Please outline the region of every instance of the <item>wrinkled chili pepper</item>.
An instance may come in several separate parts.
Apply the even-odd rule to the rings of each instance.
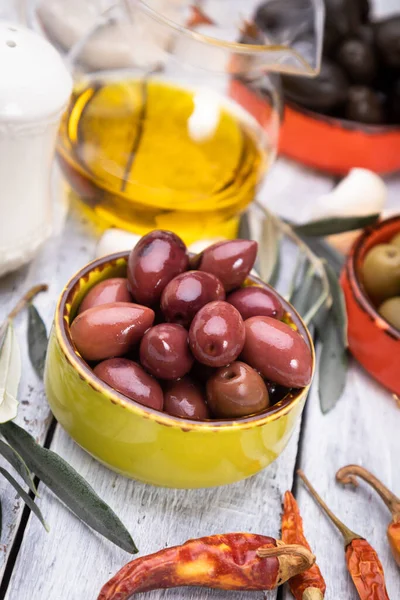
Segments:
[[[291,492],[287,491],[284,497],[282,520],[282,541],[288,544],[299,544],[311,551],[310,546],[304,534],[302,519],[297,502]],[[326,586],[324,579],[318,566],[315,563],[311,568],[304,572],[289,579],[289,586],[293,595],[296,600],[322,600],[325,594]]]
[[[371,473],[361,466],[355,465],[348,465],[339,470],[336,475],[337,480],[344,484],[352,484],[357,487],[358,483],[355,477],[356,475],[371,485],[380,496],[392,514],[392,520],[387,529],[387,535],[393,556],[398,566],[400,566],[400,498],[396,496],[378,479]]]
[[[183,545],[164,549],[156,553],[132,561],[122,568],[101,590],[97,600],[127,600],[134,594],[153,590],[184,586],[197,586],[229,590],[270,590],[285,582],[291,577],[313,566],[315,558],[309,550],[299,545],[288,545],[279,540],[266,536],[244,533],[232,533],[211,536],[187,541]]]
[[[299,476],[301,477],[309,491],[313,497],[341,533],[344,539],[347,567],[361,600],[390,600],[388,594],[386,587],[383,568],[376,551],[372,547],[369,542],[349,529],[335,516],[310,483],[302,471],[298,471]]]

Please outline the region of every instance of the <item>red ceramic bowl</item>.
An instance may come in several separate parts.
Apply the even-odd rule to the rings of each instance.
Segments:
[[[377,244],[389,242],[400,230],[400,215],[378,223],[366,229],[354,244],[350,252],[341,277],[341,281],[345,296],[348,318],[348,334],[350,351],[366,370],[377,380],[395,394],[400,395],[399,355],[400,351],[400,331],[392,326],[379,315],[367,296],[360,278],[360,270],[367,252]]]
[[[369,169],[380,174],[386,174],[400,170],[400,126],[392,125],[368,125],[343,119],[335,118],[320,114],[303,108],[293,103],[286,103],[280,138],[279,151],[284,155],[308,166],[335,174],[346,174],[352,167],[359,167]]]

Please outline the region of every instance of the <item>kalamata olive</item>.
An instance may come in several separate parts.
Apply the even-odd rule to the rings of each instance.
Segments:
[[[302,34],[312,31],[313,15],[313,9],[309,0],[269,0],[259,5],[254,16],[254,21],[259,29],[264,32],[276,42],[285,42],[289,39],[292,41]]]
[[[134,362],[125,358],[113,358],[104,361],[95,366],[94,372],[97,377],[122,394],[135,401],[145,406],[161,411],[163,410],[163,393],[159,383],[144,370],[141,366]]]
[[[369,84],[373,82],[377,73],[377,61],[373,47],[364,42],[360,39],[355,38],[345,40],[339,48],[336,58],[339,65],[345,70],[351,81],[357,84]]]
[[[310,384],[312,373],[312,353],[302,336],[285,323],[270,317],[262,316],[256,316],[245,321],[246,338],[242,354],[243,360],[260,372],[263,377],[286,387],[300,388]]]
[[[127,286],[128,282],[126,278],[110,278],[99,283],[92,288],[84,298],[79,307],[79,314],[86,310],[93,307],[114,302],[133,302]]]
[[[294,76],[286,76],[282,77],[285,92],[287,97],[310,109],[320,111],[330,111],[344,104],[347,98],[349,85],[347,77],[342,69],[325,57],[321,63],[321,69],[318,77],[306,78],[302,78]]]
[[[384,122],[385,118],[383,104],[379,95],[379,94],[372,89],[365,86],[352,86],[349,90],[348,100],[346,105],[345,112],[346,118],[355,121],[371,124],[379,124]]]
[[[184,326],[188,326],[197,312],[207,303],[216,300],[225,300],[225,292],[222,284],[220,280],[212,274],[201,271],[188,271],[177,276],[168,283],[163,292],[161,298],[161,308],[167,321],[179,323]]]
[[[400,247],[390,244],[377,244],[368,252],[364,260],[361,270],[363,284],[368,295],[373,301],[379,304],[388,298],[395,296],[400,295]]]
[[[395,15],[379,22],[375,24],[375,42],[381,57],[386,66],[397,69],[400,68],[400,15]]]
[[[155,304],[159,299],[164,288],[170,280],[187,269],[188,263],[188,258],[185,245],[181,239],[171,231],[155,230],[144,236],[133,249],[130,254],[128,262],[128,273],[129,289],[136,301],[147,306]]]
[[[198,258],[198,269],[215,275],[222,283],[226,292],[240,286],[245,280],[253,266],[256,258],[258,245],[255,241],[238,239],[220,242],[206,248]],[[194,260],[196,263],[196,256]]]
[[[243,321],[239,313],[235,307],[228,303],[223,301],[214,301],[206,305],[197,313],[192,322],[189,332],[189,340],[191,349],[193,354],[198,361],[212,367],[217,367],[224,366],[235,360],[241,352],[244,343],[245,333]]]
[[[394,327],[400,330],[400,296],[396,296],[388,299],[383,302],[380,306],[378,310],[379,314],[384,318]]]
[[[390,244],[395,246],[400,247],[400,233],[398,233],[390,240]]]
[[[79,314],[74,320],[71,326],[71,337],[77,349],[84,359],[88,361],[98,361],[113,357],[118,357],[127,353],[133,345],[141,339],[144,333],[152,324],[154,320],[154,311],[147,307],[131,303],[117,302],[93,307]]]
[[[188,332],[181,325],[169,323],[163,323],[153,327],[146,332],[140,344],[140,362],[149,372],[159,378],[169,380],[178,379],[188,373],[192,367],[194,360],[189,348],[188,341]]]
[[[188,376],[169,384],[165,392],[164,411],[171,415],[184,418],[196,420],[205,420],[211,417],[200,386]]]
[[[253,286],[249,286],[235,291],[228,295],[227,301],[235,307],[239,312],[244,320],[254,316],[268,316],[281,319],[284,313],[283,307],[276,296],[271,292],[260,287]]]
[[[281,400],[286,396],[289,391],[286,387],[280,385],[274,382],[269,381],[265,381],[266,386],[269,394],[270,405],[275,404]]]
[[[232,418],[248,416],[266,409],[269,405],[269,397],[267,388],[261,376],[252,368],[239,360],[225,367],[220,368],[207,382],[207,398],[210,409],[214,416],[224,418]]]

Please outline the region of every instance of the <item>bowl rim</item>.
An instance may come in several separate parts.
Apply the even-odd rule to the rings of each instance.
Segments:
[[[349,270],[349,278],[357,293],[357,299],[361,304],[364,310],[377,322],[381,322],[385,324],[385,328],[395,340],[400,340],[400,331],[388,322],[385,318],[381,316],[368,297],[357,271],[357,262],[366,242],[372,233],[378,230],[385,229],[387,226],[397,222],[399,225],[399,234],[400,232],[400,215],[395,215],[386,219],[377,222],[367,227],[354,243],[347,263]]]
[[[265,288],[272,289],[300,322],[306,334],[312,357],[312,371],[310,383],[305,387],[287,395],[264,413],[240,419],[197,421],[174,416],[145,406],[126,397],[98,378],[93,371],[74,348],[70,334],[70,328],[68,322],[69,312],[74,295],[79,289],[79,283],[86,278],[90,272],[98,268],[121,264],[129,258],[129,251],[124,251],[103,256],[88,263],[74,274],[69,280],[58,298],[54,320],[55,334],[65,357],[81,378],[85,381],[96,391],[102,394],[104,398],[127,409],[134,414],[144,417],[166,426],[178,426],[185,431],[194,430],[230,431],[260,426],[278,419],[287,414],[306,397],[312,383],[315,370],[315,350],[312,338],[307,327],[298,313],[276,290],[257,277],[249,275],[248,279]]]
[[[342,128],[346,130],[346,132],[363,131],[366,133],[376,134],[395,133],[400,134],[400,124],[370,124],[343,118],[341,117],[336,117],[322,113],[316,111],[305,107],[285,96],[284,99],[284,105],[294,111],[306,116],[311,119],[331,125],[338,126],[339,123]]]

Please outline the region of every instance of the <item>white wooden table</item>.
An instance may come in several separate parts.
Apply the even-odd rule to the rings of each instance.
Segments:
[[[315,381],[301,424],[281,457],[265,471],[247,481],[222,488],[193,491],[159,489],[122,478],[100,465],[79,448],[59,426],[49,445],[73,465],[118,514],[129,529],[143,554],[202,535],[240,530],[264,533],[278,537],[282,496],[285,490],[294,488],[304,519],[306,532],[328,584],[327,600],[355,600],[357,596],[347,575],[341,538],[319,511],[295,476],[296,468],[301,467],[337,512],[349,526],[369,539],[378,551],[384,565],[391,600],[400,599],[400,574],[389,552],[385,537],[389,514],[375,495],[363,485],[356,494],[337,485],[333,478],[338,467],[351,462],[363,464],[379,475],[388,486],[400,494],[400,470],[398,464],[400,449],[400,409],[393,397],[352,363],[344,396],[334,410],[324,417],[320,410]],[[0,567],[3,580],[0,595],[8,600],[95,600],[102,584],[131,557],[102,539],[82,524],[44,487],[40,486],[41,499],[37,501],[51,529],[48,535],[37,520],[31,516],[7,483],[0,479],[0,494],[3,507],[3,531],[1,539]],[[38,297],[35,303],[50,329],[56,299],[67,279],[92,257],[99,232],[73,208],[63,229],[48,242],[34,262],[19,271],[0,280],[0,318],[4,317],[17,298],[34,283],[45,282],[50,284],[49,292]],[[331,188],[333,181],[281,159],[276,163],[259,198],[286,215],[306,216],[308,208],[317,196]],[[17,330],[23,352],[24,367],[18,422],[43,443],[52,419],[42,385],[31,369],[26,348],[26,314],[17,318]],[[246,594],[181,589],[148,594],[149,599],[225,599],[264,598],[262,593]],[[400,208],[400,176],[387,180],[390,190],[389,205]],[[264,597],[290,599],[289,590],[269,594]]]
[[[376,383],[356,364],[352,362],[345,393],[335,409],[324,417],[320,410],[315,381],[300,424],[283,454],[269,468],[247,481],[222,488],[192,491],[160,489],[124,479],[103,467],[82,451],[58,425],[47,444],[77,469],[116,512],[129,529],[143,554],[155,551],[167,545],[179,544],[189,538],[221,532],[244,530],[279,536],[282,494],[288,489],[294,489],[304,518],[305,529],[327,583],[326,600],[356,600],[357,595],[346,571],[341,537],[321,513],[295,476],[296,468],[301,467],[335,511],[350,527],[369,539],[378,552],[384,565],[390,600],[400,600],[400,573],[389,552],[385,532],[390,517],[386,509],[370,489],[362,485],[357,493],[343,489],[335,483],[334,476],[338,468],[349,463],[362,464],[380,476],[389,487],[400,494],[400,409],[392,396]],[[129,555],[98,536],[81,523],[43,486],[38,487],[41,497],[38,503],[51,529],[48,535],[4,480],[0,480],[0,494],[3,510],[3,530],[0,542],[0,598],[11,600],[95,600],[102,585],[114,572],[130,559]],[[45,282],[50,285],[49,292],[38,297],[35,303],[50,328],[57,297],[67,279],[79,268],[92,258],[99,233],[82,215],[72,210],[61,232],[60,228],[44,247],[34,262],[17,272],[0,280],[0,320],[4,317],[17,299],[33,284]],[[305,218],[314,199],[331,188],[334,182],[328,177],[309,171],[282,159],[274,166],[259,198],[282,215],[300,219]],[[23,354],[23,377],[20,389],[20,407],[17,421],[44,444],[52,418],[41,383],[30,368],[26,345],[26,315],[20,315],[15,323]],[[272,599],[289,600],[290,593],[286,586],[278,592],[248,594],[192,589],[150,593],[145,597],[151,600],[201,599],[252,600]],[[400,176],[388,178],[389,207],[400,209]],[[1,0],[0,16],[4,16],[7,5],[12,8],[12,2]]]

